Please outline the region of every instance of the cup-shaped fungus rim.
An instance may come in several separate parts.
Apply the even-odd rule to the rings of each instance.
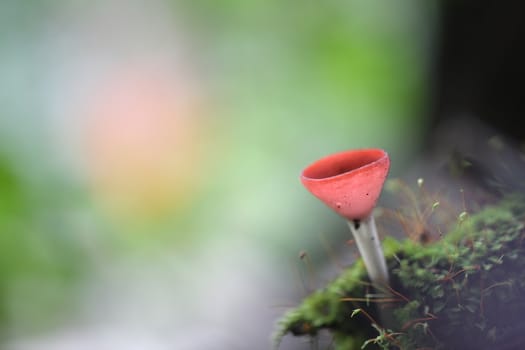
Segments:
[[[301,183],[315,196],[340,215],[349,220],[362,220],[369,216],[376,204],[389,171],[390,165],[389,156],[383,149],[366,149],[349,150],[329,155],[316,161],[305,168],[301,175]]]

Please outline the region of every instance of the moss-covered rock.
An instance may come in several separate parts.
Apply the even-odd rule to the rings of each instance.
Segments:
[[[387,237],[383,243],[391,280],[390,290],[374,291],[371,287],[362,262],[358,261],[345,271],[334,281],[307,297],[300,305],[283,316],[278,325],[277,342],[288,333],[298,336],[316,336],[321,329],[328,329],[333,335],[335,349],[439,349],[518,349],[520,344],[525,344],[525,199],[516,196],[506,198],[496,205],[488,207],[474,215],[462,214],[455,228],[438,241],[424,245],[409,240],[399,241]],[[387,328],[383,323],[385,319],[389,319]]]

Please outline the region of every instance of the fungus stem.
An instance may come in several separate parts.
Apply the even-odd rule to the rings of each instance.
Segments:
[[[388,285],[389,278],[386,263],[376,227],[375,221],[373,216],[371,213],[369,216],[361,220],[356,220],[348,221],[349,227],[353,235],[359,251],[362,257],[370,279],[372,283],[377,286],[381,286]]]

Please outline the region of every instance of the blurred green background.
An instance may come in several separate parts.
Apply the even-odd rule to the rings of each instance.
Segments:
[[[331,264],[325,244],[338,247],[349,237],[343,222],[303,189],[297,176],[307,164],[329,153],[351,148],[380,147],[388,151],[392,160],[391,177],[399,175],[420,149],[423,139],[427,71],[432,51],[436,12],[435,3],[404,0],[393,2],[356,0],[346,1],[200,0],[194,1],[4,1],[0,2],[0,295],[0,341],[5,349],[268,349],[274,320],[306,292],[304,264],[296,257],[301,250],[309,252],[315,270]]]

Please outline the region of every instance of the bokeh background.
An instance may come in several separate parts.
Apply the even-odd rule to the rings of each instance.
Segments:
[[[276,319],[314,287],[334,276],[326,270],[353,256],[344,242],[350,238],[344,223],[304,190],[297,179],[302,167],[328,153],[352,148],[379,147],[386,149],[392,160],[391,177],[401,176],[427,146],[429,128],[436,124],[432,95],[438,84],[432,78],[438,57],[443,9],[437,1],[402,0],[394,2],[356,0],[344,1],[202,0],[0,1],[0,336],[1,348],[14,350],[145,349],[269,349]],[[297,349],[309,346],[299,340],[285,339],[282,349]]]

